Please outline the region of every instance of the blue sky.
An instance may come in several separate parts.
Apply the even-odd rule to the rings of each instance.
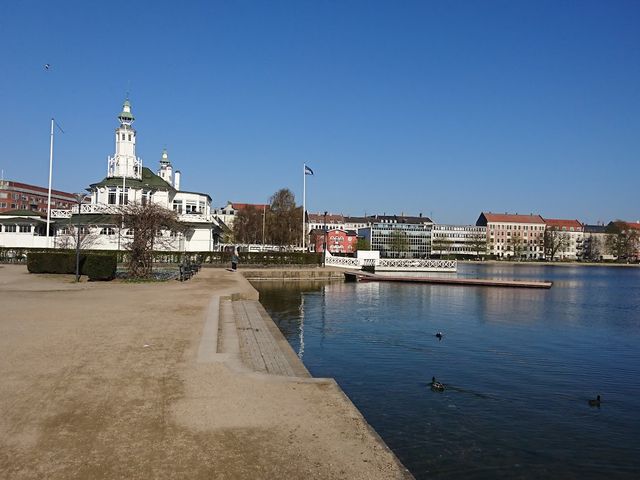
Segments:
[[[106,156],[113,153],[116,118],[128,88],[138,131],[138,154],[154,172],[165,146],[175,167],[183,171],[182,189],[210,193],[216,207],[230,201],[262,203],[279,188],[290,187],[301,204],[303,161],[317,173],[307,181],[307,209],[348,214],[425,214],[442,223],[474,223],[480,211],[538,213],[551,218],[577,218],[587,222],[640,219],[640,1],[400,1],[302,1],[154,2],[1,2],[0,7],[0,95],[2,99],[0,166],[7,179],[47,185],[50,119],[53,114],[66,132],[55,137],[54,188],[75,192],[106,176]]]

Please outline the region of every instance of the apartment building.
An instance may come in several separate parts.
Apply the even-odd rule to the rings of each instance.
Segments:
[[[505,214],[500,214],[489,212],[482,212],[475,225],[486,227],[487,249],[488,254],[501,258],[528,259],[544,259],[544,242],[545,220],[539,215]]]

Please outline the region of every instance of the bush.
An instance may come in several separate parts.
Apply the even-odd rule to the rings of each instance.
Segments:
[[[117,266],[117,257],[115,254],[111,255],[106,255],[88,254],[85,261],[82,269],[82,273],[88,276],[90,281],[103,280],[111,280],[115,277]]]
[[[66,274],[71,274],[75,273],[76,265],[76,257],[74,253],[68,252],[29,252],[27,258],[27,268],[30,273],[43,273]],[[83,259],[81,255],[80,264],[82,269]]]

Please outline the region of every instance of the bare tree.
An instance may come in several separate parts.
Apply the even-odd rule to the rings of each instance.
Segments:
[[[606,242],[606,247],[613,255],[619,259],[624,259],[635,258],[638,246],[638,235],[636,231],[627,227],[626,222],[619,221],[612,222],[607,226],[606,231],[608,234]]]
[[[275,193],[270,200],[270,207],[266,217],[267,231],[268,242],[275,245],[288,246],[294,245],[300,241],[301,237],[301,222],[302,214],[301,207],[296,207],[294,194],[289,189],[283,188]]]
[[[78,227],[74,225],[68,225],[70,226],[62,228],[56,238],[56,244],[57,248],[66,249],[75,249],[77,244],[78,234]],[[80,249],[89,249],[93,247],[99,238],[98,234],[92,232],[88,226],[80,226]]]
[[[481,232],[471,234],[470,246],[476,257],[487,254],[487,238],[486,234]]]
[[[152,272],[152,254],[155,248],[168,249],[173,241],[170,235],[164,235],[168,232],[172,233],[185,232],[184,226],[179,223],[177,213],[154,203],[143,205],[135,204],[124,205],[121,209],[124,227],[130,230],[133,234],[129,242],[125,243],[125,248],[130,251],[129,266],[129,275],[135,278],[144,278],[150,276]]]
[[[566,249],[570,242],[570,238],[567,232],[563,232],[554,226],[555,227],[548,227],[545,229],[543,242],[545,257],[548,260],[553,261],[556,254]]]
[[[432,239],[432,255],[437,254],[441,259],[442,257],[449,254],[449,249],[452,242],[448,238],[444,236],[439,236],[445,234],[436,234]]]
[[[513,254],[514,258],[521,260],[523,251],[524,250],[523,239],[519,232],[514,232],[511,238],[512,242]]]
[[[262,238],[263,218],[263,211],[257,209],[254,205],[249,205],[238,212],[234,219],[233,228],[233,235],[236,242],[251,244],[252,243],[260,243]]]

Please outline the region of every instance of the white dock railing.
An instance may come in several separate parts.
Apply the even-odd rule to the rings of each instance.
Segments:
[[[325,266],[352,269],[362,269],[363,266],[374,266],[376,271],[419,272],[424,271],[453,272],[457,272],[457,260],[417,259],[409,259],[369,258],[361,259],[350,257],[343,257],[333,256],[328,252],[326,252]]]

